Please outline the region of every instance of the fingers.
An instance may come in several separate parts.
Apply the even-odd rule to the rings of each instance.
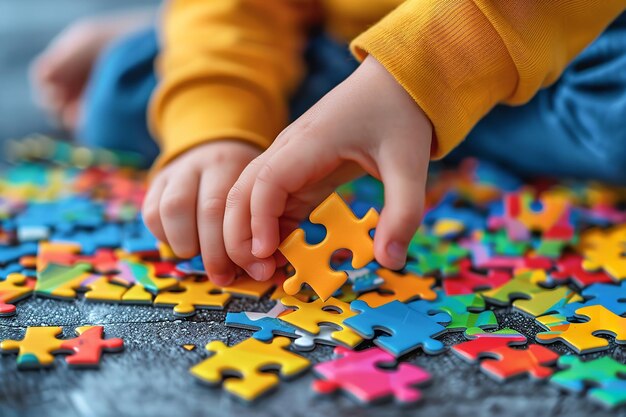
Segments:
[[[166,185],[166,180],[164,176],[160,175],[150,185],[143,202],[142,211],[142,216],[145,224],[155,237],[159,240],[165,242],[166,238],[161,219],[159,208],[162,193]]]
[[[159,205],[159,211],[166,241],[178,257],[185,258],[193,257],[199,252],[198,235],[196,220],[196,211],[199,176],[196,170],[184,170],[174,175],[169,177],[162,193]]]
[[[229,188],[221,183],[217,184],[213,173],[205,172],[201,178],[197,203],[197,220],[200,250],[207,274],[210,280],[218,285],[225,286],[230,284],[234,280],[236,272],[234,264],[229,259],[224,245],[223,232],[224,213],[226,205],[226,198]]]
[[[267,280],[273,275],[276,266],[274,258],[257,258],[252,253],[252,237],[250,225],[250,197],[252,189],[259,167],[259,158],[256,159],[243,172],[228,194],[224,222],[224,241],[229,258],[242,268],[253,278],[257,280]]]
[[[326,147],[315,144],[313,140],[308,140],[285,146],[263,160],[263,164],[259,169],[254,181],[250,197],[252,252],[256,257],[263,258],[271,256],[277,249],[280,243],[279,220],[284,213],[289,194],[301,190],[307,183],[314,182],[328,175],[334,171],[340,163],[340,159],[331,146]]]
[[[424,197],[429,155],[416,152],[407,152],[408,147],[402,152],[396,152],[392,150],[383,150],[379,162],[381,177],[385,187],[385,205],[379,221],[375,236],[375,256],[380,264],[391,269],[399,269],[405,266],[408,244],[421,222],[423,213]]]

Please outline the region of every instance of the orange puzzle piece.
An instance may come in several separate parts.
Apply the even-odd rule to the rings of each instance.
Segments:
[[[297,294],[305,283],[309,285],[322,300],[326,300],[334,294],[344,283],[347,279],[347,273],[340,271],[336,271],[330,267],[330,259],[334,252],[340,249],[349,249],[352,253],[352,267],[357,268],[362,268],[374,259],[373,241],[368,232],[377,226],[378,214],[374,209],[370,209],[362,219],[357,218],[338,194],[333,193],[311,213],[310,218],[311,222],[325,226],[326,230],[326,237],[320,243],[311,245],[306,242],[304,229],[297,229],[288,236],[282,243],[279,248],[282,253],[293,266],[295,270],[295,274],[284,282],[284,289],[287,294],[292,295]]]
[[[404,274],[399,274],[387,269],[379,269],[376,274],[384,279],[384,283],[380,285],[376,291],[368,292],[357,298],[366,302],[370,307],[374,308],[395,300],[403,302],[407,302],[417,298],[428,300],[435,300],[438,296],[432,288],[435,283],[435,279],[423,277],[410,273]]]

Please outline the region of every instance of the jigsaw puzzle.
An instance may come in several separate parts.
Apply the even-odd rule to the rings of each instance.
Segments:
[[[31,322],[41,315],[38,305],[76,302],[80,312],[103,311],[112,318],[127,304],[174,307],[174,314],[154,312],[182,322],[201,308],[225,309],[226,340],[245,340],[229,348],[221,342],[208,343],[211,356],[189,370],[195,377],[214,386],[223,383],[226,391],[250,401],[278,386],[279,381],[306,371],[310,361],[293,352],[310,352],[319,378],[313,385],[316,393],[344,392],[364,405],[392,399],[397,404],[412,404],[421,397],[420,388],[426,381],[445,388],[441,380],[458,378],[454,372],[443,374],[430,355],[444,351],[446,345],[497,380],[529,375],[580,394],[609,407],[624,404],[624,360],[612,346],[626,342],[626,285],[622,282],[626,277],[626,195],[622,190],[600,184],[566,183],[539,180],[525,183],[494,165],[468,161],[453,169],[432,166],[426,191],[424,223],[411,239],[405,268],[389,272],[373,259],[373,232],[385,199],[382,184],[368,176],[343,186],[328,198],[280,246],[289,263],[270,280],[261,283],[243,275],[225,289],[208,282],[201,257],[178,259],[170,247],[150,234],[140,215],[146,188],[146,172],[113,166],[110,161],[135,160],[106,151],[91,151],[39,138],[17,145],[21,156],[0,175],[0,315],[1,351],[17,354],[17,370],[8,369],[10,381],[22,381],[9,373],[52,366],[55,354],[61,354],[69,367],[97,367],[103,353],[119,351],[125,342],[117,338],[104,339],[102,326],[79,326],[76,338],[62,338],[60,326],[28,328],[21,340],[13,340],[22,319]],[[202,355],[193,348],[212,334],[200,332],[175,341],[176,352],[189,358]],[[397,356],[421,349],[426,353],[406,358],[433,370],[432,375],[411,363],[399,362]],[[594,359],[582,361],[575,356],[558,357],[553,351],[594,352]],[[541,345],[526,342],[531,321],[546,328],[535,337]],[[206,330],[205,315],[198,315],[189,323]],[[318,345],[338,346],[332,359],[329,350]],[[210,327],[224,324],[214,322],[218,314],[210,314]],[[490,383],[489,391],[497,393],[502,386]],[[56,314],[41,323],[56,324]],[[34,142],[47,150],[32,151]],[[566,345],[556,348],[550,345],[558,340]],[[475,365],[457,363],[453,369]],[[56,299],[30,302],[35,297]],[[83,302],[116,304],[95,306]],[[435,388],[436,401],[443,394]],[[507,324],[518,331],[502,329]]]

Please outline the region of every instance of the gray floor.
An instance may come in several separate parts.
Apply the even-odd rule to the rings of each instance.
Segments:
[[[435,416],[546,416],[581,417],[596,414],[626,416],[625,408],[609,413],[578,396],[564,393],[546,383],[523,378],[504,383],[496,382],[480,372],[477,366],[466,363],[450,352],[437,356],[411,355],[407,359],[425,368],[433,374],[432,384],[423,389],[425,401],[411,409],[401,409],[389,404],[366,408],[360,407],[345,397],[318,398],[310,390],[312,374],[282,384],[276,392],[250,405],[243,404],[218,390],[201,385],[188,374],[188,368],[208,355],[202,347],[212,340],[222,340],[231,345],[251,335],[249,331],[224,328],[224,312],[202,312],[192,319],[176,320],[169,309],[137,306],[119,306],[81,301],[71,302],[40,299],[33,299],[19,305],[18,316],[0,321],[0,339],[21,337],[26,326],[43,325],[66,325],[66,336],[71,336],[72,327],[88,324],[103,324],[108,337],[123,337],[127,346],[123,353],[106,355],[99,370],[69,370],[59,357],[55,368],[49,370],[17,372],[14,355],[0,355],[0,417],[33,416],[59,417],[120,415],[157,417],[186,416],[275,416],[279,415],[325,417],[330,415],[379,416],[393,415],[398,417],[412,415]],[[498,317],[501,325],[515,328],[532,337],[537,330],[532,321],[519,314],[500,310]],[[269,304],[237,300],[228,307],[233,310],[267,309]],[[331,348],[319,346],[309,357],[315,361],[330,358]],[[609,354],[622,362],[626,361],[626,349],[614,346]],[[460,340],[458,335],[445,335],[444,342],[451,344]],[[180,346],[187,343],[197,344],[198,348],[190,353]],[[562,346],[556,346],[561,353],[567,352]]]

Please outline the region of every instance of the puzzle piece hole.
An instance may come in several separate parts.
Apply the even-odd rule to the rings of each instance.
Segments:
[[[324,306],[323,308],[322,306],[322,311],[327,312],[332,314],[336,314],[338,315],[343,313],[343,311],[341,308],[334,306]]]

